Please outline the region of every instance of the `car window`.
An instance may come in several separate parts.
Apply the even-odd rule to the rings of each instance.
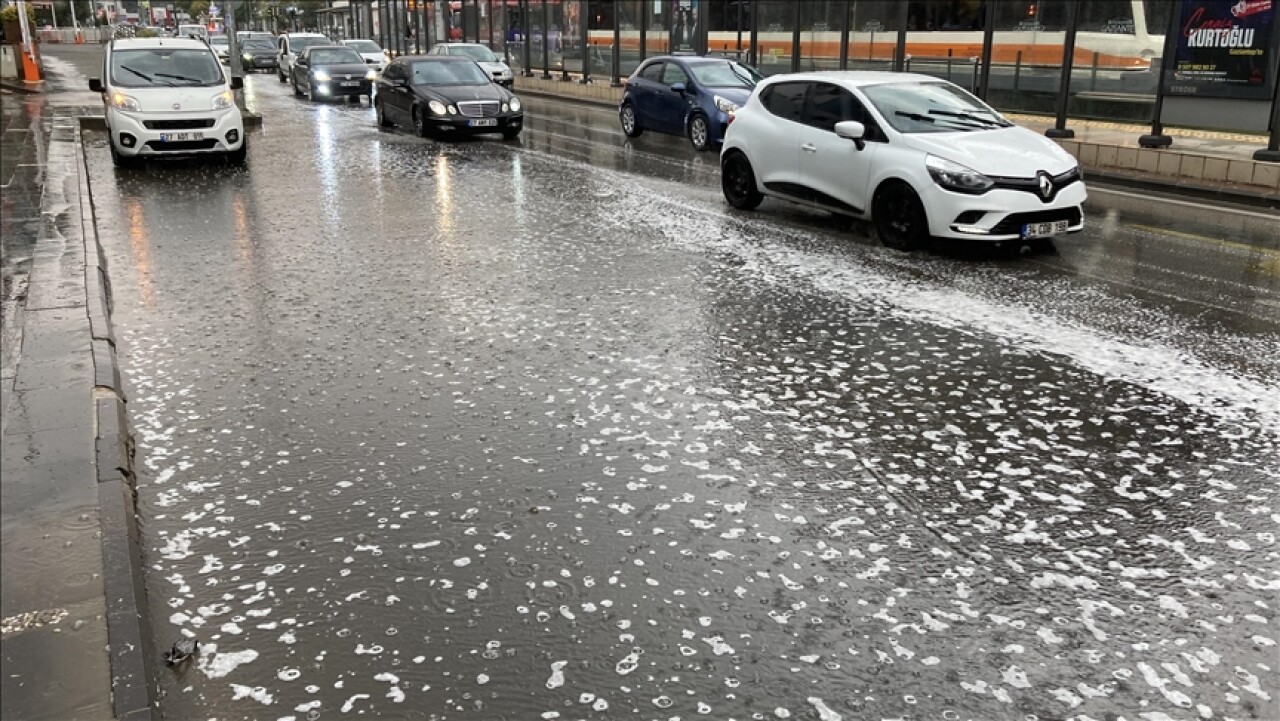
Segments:
[[[313,48],[308,51],[309,60],[313,65],[336,64],[349,64],[364,63],[363,59],[353,50],[349,48]]]
[[[1012,125],[1004,117],[958,86],[943,82],[897,83],[867,86],[861,89],[876,109],[891,126],[903,133],[949,132],[981,130]]]
[[[412,63],[412,83],[416,85],[486,85],[491,82],[488,75],[477,65],[470,61],[457,62],[451,61],[428,61]]]
[[[833,132],[836,123],[847,120],[851,120],[866,123],[865,112],[857,98],[849,91],[836,85],[828,83],[815,83],[809,95],[809,105],[805,120],[806,124],[825,130]]]
[[[802,121],[806,93],[809,83],[803,82],[785,82],[772,85],[764,90],[761,96],[761,102],[768,111],[780,117],[797,122]]]
[[[299,54],[305,49],[310,46],[329,43],[328,39],[323,37],[299,37],[290,39],[290,47],[295,54]]]
[[[260,38],[249,38],[243,42],[242,49],[247,50],[273,50],[274,46],[269,40]]]
[[[639,74],[641,78],[655,82],[660,82],[662,70],[665,64],[660,62],[655,62],[641,69]]]
[[[678,83],[683,83],[688,84],[688,75],[680,65],[670,62],[665,64],[662,76],[662,84],[669,86]]]
[[[457,46],[453,49],[457,51],[457,54],[466,56],[481,62],[494,62],[498,60],[495,54],[489,49],[483,46],[475,45],[468,45],[466,46]]]
[[[363,53],[381,53],[382,49],[374,42],[370,40],[349,40],[346,44],[358,52]]]
[[[148,49],[121,50],[111,54],[111,84],[120,87],[173,87],[218,85],[224,81],[219,61],[210,50],[157,47]]]

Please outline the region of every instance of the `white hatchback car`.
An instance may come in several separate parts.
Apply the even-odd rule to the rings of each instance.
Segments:
[[[204,41],[187,38],[112,39],[105,49],[102,76],[90,79],[90,89],[102,94],[113,162],[119,166],[132,165],[142,157],[205,154],[223,154],[235,165],[243,164],[248,150],[242,115],[232,92],[242,86],[242,78],[228,78],[213,51]]]
[[[885,246],[907,250],[921,247],[930,237],[998,241],[1045,238],[1083,230],[1084,182],[1076,160],[1052,140],[1012,124],[992,108],[952,83],[926,75],[867,71],[843,71],[777,75],[763,81],[730,123],[721,155],[723,193],[730,204],[740,209],[754,209],[766,195],[852,217],[870,219]]]
[[[485,45],[476,43],[449,42],[436,44],[430,51],[429,55],[461,56],[468,57],[477,62],[484,71],[492,77],[492,81],[509,88],[513,87],[514,75],[510,66]]]

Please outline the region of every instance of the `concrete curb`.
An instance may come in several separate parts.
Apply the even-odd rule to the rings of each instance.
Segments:
[[[126,399],[117,360],[114,330],[110,320],[111,296],[106,260],[98,238],[81,131],[94,124],[81,117],[75,130],[81,218],[84,245],[86,306],[89,315],[95,388],[95,463],[99,494],[99,513],[113,708],[116,718],[137,721],[160,718],[156,696],[157,682],[153,635],[149,621],[136,514],[133,463],[134,448],[126,408]]]

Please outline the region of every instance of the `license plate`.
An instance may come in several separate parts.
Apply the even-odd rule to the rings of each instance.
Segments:
[[[360,85],[360,81],[345,81],[340,84],[344,87],[356,87]]]
[[[1021,236],[1025,239],[1050,237],[1064,233],[1068,230],[1069,222],[1064,220],[1050,222],[1023,224]]]
[[[160,142],[169,142],[195,140],[203,140],[203,133],[199,132],[192,132],[190,133],[164,133],[160,134]]]
[[[492,118],[485,118],[483,119],[475,119],[469,120],[468,125],[471,127],[495,127],[497,124],[497,120]]]

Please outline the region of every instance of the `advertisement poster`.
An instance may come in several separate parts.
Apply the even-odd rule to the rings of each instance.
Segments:
[[[1269,100],[1275,71],[1273,39],[1277,3],[1272,0],[1182,0],[1180,26],[1167,92],[1173,95]]]
[[[669,44],[669,52],[697,53],[697,0],[672,0],[671,26]]]

